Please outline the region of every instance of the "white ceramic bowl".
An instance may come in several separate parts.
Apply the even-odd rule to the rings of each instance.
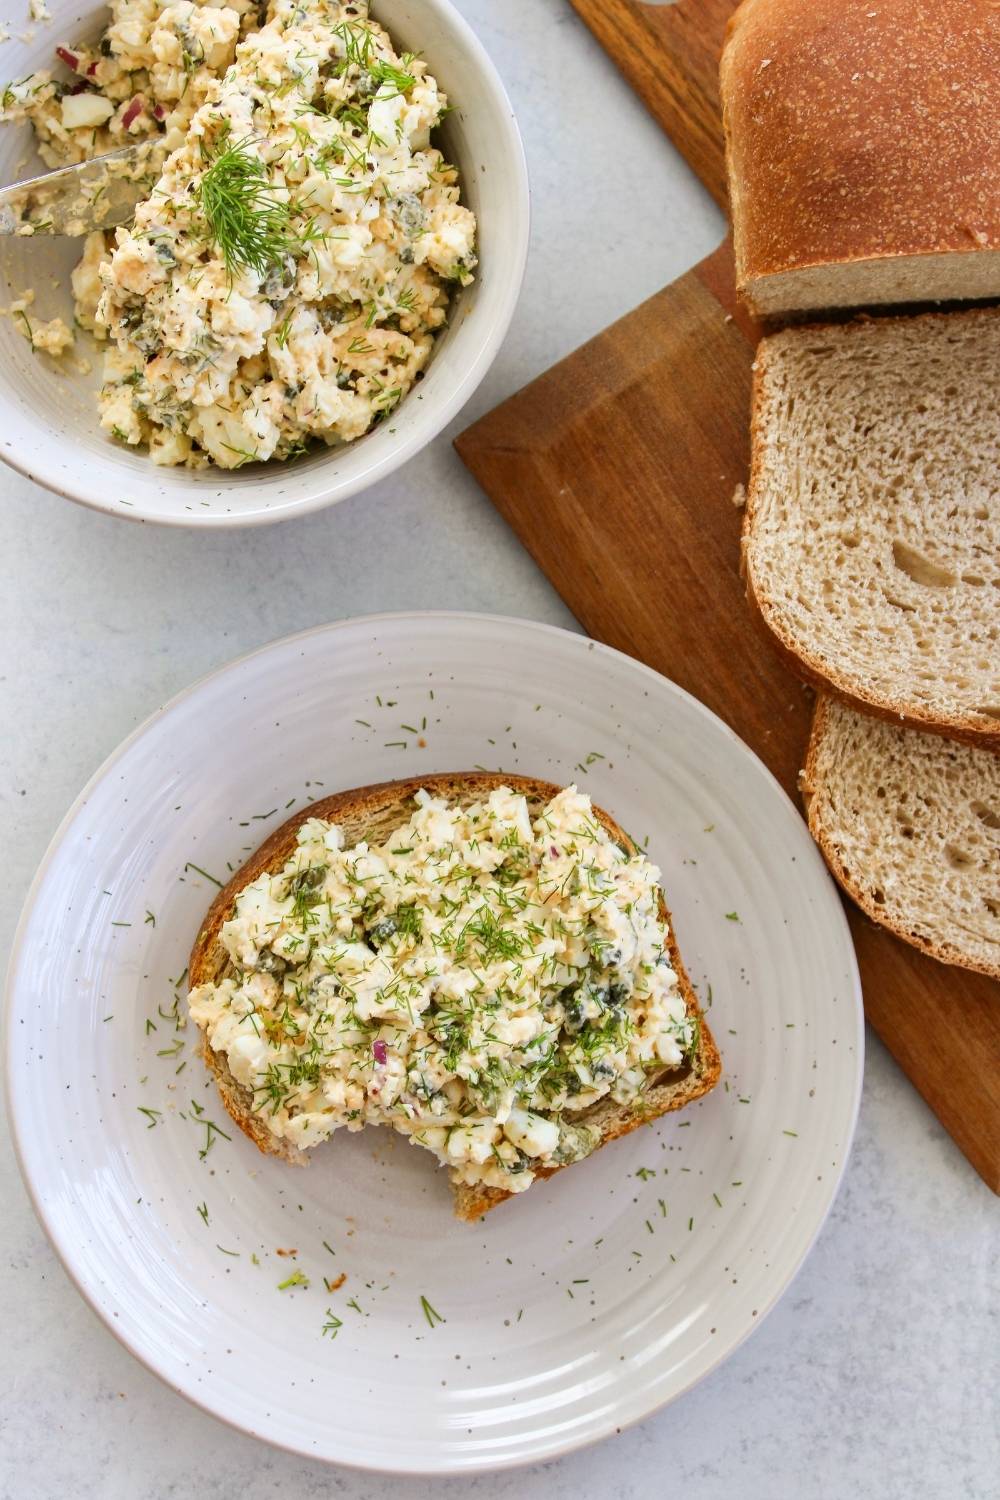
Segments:
[[[387,423],[351,446],[318,451],[290,464],[275,463],[232,472],[156,468],[144,455],[116,445],[99,429],[94,394],[99,384],[100,357],[89,376],[59,372],[47,357],[34,354],[8,318],[0,318],[0,458],[58,494],[112,514],[164,524],[214,526],[261,524],[310,511],[343,499],[387,476],[432,440],[471,396],[495,358],[514,313],[526,259],[529,223],[527,171],[520,137],[505,90],[484,48],[449,0],[374,0],[373,13],[402,47],[421,52],[455,107],[442,133],[447,153],[462,171],[463,198],[478,216],[480,265],[475,283],[456,297],[448,330],[441,337],[425,378]],[[79,240],[0,240],[0,300],[5,306],[28,286],[37,290],[33,313],[45,318],[73,313],[68,276],[80,253]],[[76,0],[50,0],[51,19],[0,43],[0,83],[52,65],[54,45],[98,36],[106,11],[81,7]],[[0,126],[0,182],[8,183],[42,169],[28,127]]]

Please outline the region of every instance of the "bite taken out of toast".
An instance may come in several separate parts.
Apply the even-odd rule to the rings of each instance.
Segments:
[[[703,1097],[721,1076],[720,1057],[683,965],[656,871],[612,817],[573,789],[522,777],[468,771],[344,791],[307,807],[274,832],[211,904],[189,958],[191,1015],[204,1032],[202,1053],[232,1118],[261,1150],[299,1165],[336,1128],[388,1123],[449,1167],[457,1216],[470,1222],[509,1197],[647,1122]]]

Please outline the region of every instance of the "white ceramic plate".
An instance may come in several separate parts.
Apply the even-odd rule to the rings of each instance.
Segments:
[[[20,1161],[39,1215],[76,1284],[116,1335],[169,1385],[235,1426],[305,1455],[392,1471],[464,1472],[549,1458],[640,1419],[708,1374],[763,1319],[799,1268],[832,1202],[852,1139],[862,1074],[862,1013],[854,956],[840,902],[797,812],[759,762],[708,710],[635,661],[569,633],[492,616],[382,616],[322,628],[275,644],[216,673],[151,718],[98,773],[58,832],[30,894],[11,960],[8,1017],[9,1095]],[[335,1139],[304,1172],[263,1157],[230,1124],[185,1031],[168,1019],[190,943],[216,885],[256,845],[294,803],[372,781],[477,765],[578,782],[619,819],[661,864],[681,946],[724,1056],[725,1083],[698,1105],[637,1132],[470,1227],[453,1220],[445,1174],[386,1130]],[[278,1288],[297,1270],[311,1285]],[[421,1297],[443,1318],[431,1327]]]

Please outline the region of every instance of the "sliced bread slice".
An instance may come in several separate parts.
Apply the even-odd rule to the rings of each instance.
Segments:
[[[220,937],[223,924],[234,914],[236,896],[262,873],[280,871],[294,850],[299,826],[312,817],[336,822],[344,830],[345,846],[383,842],[409,819],[415,794],[421,789],[463,807],[482,800],[494,788],[505,786],[526,796],[531,817],[535,817],[561,788],[534,778],[488,773],[462,772],[375,785],[340,793],[303,808],[272,834],[213,901],[195,941],[189,963],[190,987],[217,982],[236,971]],[[689,1014],[697,1020],[697,1044],[681,1068],[671,1068],[652,1078],[645,1092],[627,1107],[605,1099],[574,1116],[574,1123],[585,1124],[596,1133],[597,1148],[670,1111],[680,1109],[713,1089],[721,1073],[721,1059],[678,951],[670,914],[661,895],[661,915],[667,930],[667,951]],[[266,1116],[254,1109],[254,1094],[231,1074],[225,1054],[213,1050],[205,1037],[201,1056],[215,1077],[226,1108],[240,1129],[263,1151],[297,1165],[307,1164],[308,1155],[267,1130]],[[470,1222],[513,1195],[503,1189],[481,1185],[453,1185],[456,1216]],[[638,851],[633,841],[602,808],[592,809],[613,840],[630,854]],[[559,1167],[537,1171],[539,1177],[551,1176]]]
[[[749,598],[798,674],[863,709],[979,745],[1000,747],[1000,308],[957,313],[865,319],[844,324],[794,327],[764,340],[758,353],[753,406],[753,457],[742,545]]]
[[[828,697],[817,702],[802,788],[810,829],[835,877],[872,919],[938,960],[1000,977],[1000,754],[950,742],[936,736],[910,731],[858,712]]]

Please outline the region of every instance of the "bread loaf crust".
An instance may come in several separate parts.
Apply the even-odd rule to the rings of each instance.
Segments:
[[[897,266],[908,257],[942,257],[929,278],[919,276],[919,299],[1000,295],[1000,7],[990,0],[744,0],[729,24],[720,75],[739,291],[762,314],[820,307],[915,300]],[[826,297],[814,287],[797,298],[793,273],[827,267]],[[869,262],[864,275],[851,277],[850,296],[838,294],[836,269]],[[971,292],[967,256],[986,258]],[[770,277],[782,278],[782,288],[767,291]]]

